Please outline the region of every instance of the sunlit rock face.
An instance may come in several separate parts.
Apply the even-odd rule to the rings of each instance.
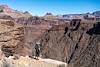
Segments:
[[[0,20],[0,48],[2,49],[0,49],[6,57],[16,54],[20,53],[18,52],[23,50],[20,49],[23,49],[24,39],[24,32],[22,31],[24,31],[23,27],[22,27],[18,25],[16,25],[16,23],[12,21],[8,20]]]
[[[16,60],[12,59],[15,57],[11,56],[7,58],[5,57],[0,60],[0,67],[67,67],[67,64],[63,62],[58,61],[49,59],[41,59],[41,58],[38,60],[33,59],[28,57],[29,56],[23,57],[22,56],[18,59]]]
[[[99,62],[100,64],[100,22],[96,23],[90,22],[86,22],[72,21],[72,22],[64,24],[65,25],[61,25],[55,26],[51,29],[47,31],[44,35],[41,40],[42,46],[41,48],[42,52],[42,57],[47,58],[55,59],[58,60],[63,61],[69,64],[69,66],[74,67],[98,67],[100,66]]]
[[[26,43],[29,41],[25,41],[30,38],[28,38],[29,36],[27,35],[30,35],[25,32],[27,32],[26,29],[27,31],[26,27],[25,27],[21,25],[19,25],[13,21],[9,20],[0,20],[0,47],[1,55],[6,56],[7,57],[16,55],[21,56],[26,56],[27,55],[32,56],[33,55],[32,52],[32,47],[33,49],[32,45]],[[31,32],[30,34],[32,35]],[[31,41],[31,38],[30,39]]]

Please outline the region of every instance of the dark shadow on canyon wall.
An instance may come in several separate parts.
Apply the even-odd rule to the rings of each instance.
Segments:
[[[94,24],[93,28],[89,29],[86,33],[90,35],[94,35],[92,34],[99,35],[100,33],[100,22],[97,22],[97,24]]]

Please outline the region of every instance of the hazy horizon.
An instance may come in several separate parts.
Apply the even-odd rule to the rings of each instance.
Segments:
[[[65,14],[78,14],[90,12],[90,13],[96,11],[100,10],[100,5],[99,7],[100,0],[0,0],[0,5],[5,4],[16,10],[23,11],[27,11],[31,13],[33,15],[43,16],[44,15],[48,12],[50,12],[54,14],[54,15],[58,15],[62,14],[60,15]]]

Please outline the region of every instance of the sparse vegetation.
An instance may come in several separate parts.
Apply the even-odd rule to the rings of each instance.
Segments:
[[[1,10],[0,8],[0,13],[3,12],[2,8]]]

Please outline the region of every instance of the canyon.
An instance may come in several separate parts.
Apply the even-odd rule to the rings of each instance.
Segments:
[[[31,65],[33,61],[34,60],[33,57],[35,54],[35,45],[37,41],[39,41],[41,45],[40,46],[41,54],[41,58],[44,59],[51,59],[61,61],[64,63],[68,64],[68,67],[99,67],[100,65],[100,21],[93,21],[77,19],[73,19],[69,21],[63,20],[47,19],[46,19],[43,17],[33,16],[28,13],[17,12],[14,10],[9,8],[9,11],[7,11],[9,7],[5,6],[4,6],[3,10],[6,7],[6,9],[2,12],[0,14],[0,59],[3,60],[1,59],[5,57],[9,58],[11,56],[15,57],[15,61],[13,58],[13,62],[18,61],[16,60],[23,61],[19,58],[28,56],[30,58],[27,58],[32,60]],[[0,61],[1,64],[4,61]],[[26,66],[29,67],[33,67],[31,66]],[[26,58],[22,59],[24,60]]]

